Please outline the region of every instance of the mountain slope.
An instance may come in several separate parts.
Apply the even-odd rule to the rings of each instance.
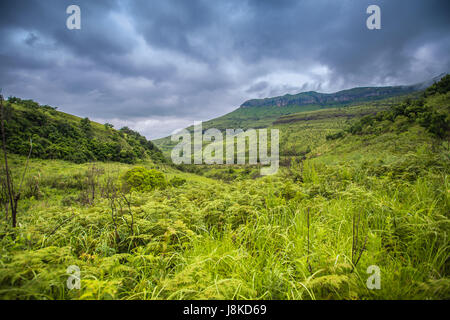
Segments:
[[[313,92],[304,92],[294,95],[287,95],[276,97],[261,99],[254,99],[246,101],[237,109],[223,116],[203,122],[203,130],[210,128],[216,128],[220,130],[224,130],[228,128],[240,128],[245,130],[249,128],[265,128],[270,126],[274,123],[281,117],[302,112],[306,112],[323,109],[369,104],[373,107],[385,107],[399,102],[407,96],[413,97],[417,97],[419,92],[435,82],[439,81],[445,74],[443,74],[423,82],[408,86],[372,87],[362,87],[345,90],[334,93],[328,94]],[[176,143],[171,142],[170,137],[153,140],[153,143],[163,152],[166,157],[170,157],[170,152]],[[190,131],[194,130],[192,126],[187,128]]]
[[[398,86],[396,87],[363,87],[350,89],[328,94],[324,93],[319,93],[314,91],[304,92],[294,95],[287,94],[283,96],[261,99],[248,100],[241,105],[242,108],[268,106],[273,106],[282,107],[292,105],[302,106],[305,105],[318,105],[322,106],[331,105],[336,105],[364,101],[377,100],[395,96],[402,95],[417,91],[415,86]]]
[[[370,152],[376,157],[386,150],[387,145],[393,146],[390,154],[396,153],[401,157],[410,148],[414,148],[425,140],[432,144],[433,139],[442,142],[450,136],[449,128],[450,122],[450,76],[446,76],[442,80],[423,91],[420,97],[416,99],[409,99],[390,105],[373,106],[374,102],[363,105],[340,108],[332,108],[307,112],[303,112],[281,117],[270,128],[276,128],[280,130],[280,163],[288,166],[292,157],[302,158],[306,155],[313,157],[319,154],[323,155],[334,151],[337,147],[342,145],[346,148],[335,152],[341,157],[356,152],[359,158],[363,153],[366,157]],[[405,140],[400,143],[400,137]]]
[[[127,163],[133,163],[140,159],[150,159],[157,162],[166,161],[159,149],[150,141],[136,132],[126,127],[116,131],[109,123],[104,125],[91,121],[87,118],[83,119],[57,110],[51,106],[39,104],[31,100],[24,100],[14,97],[10,97],[4,103],[5,131],[7,148],[9,152],[24,155],[29,153],[31,137],[33,146],[31,156],[46,159],[59,159],[72,161],[78,163],[90,161],[117,161]]]
[[[109,194],[99,193],[86,205],[83,201],[87,186],[82,178],[91,165],[35,160],[30,161],[26,187],[19,211],[20,224],[16,237],[5,219],[0,219],[0,299],[137,299],[141,298],[170,299],[276,299],[280,300],[327,299],[363,300],[446,299],[450,298],[449,253],[450,211],[450,166],[448,141],[437,136],[446,123],[439,114],[449,115],[450,95],[448,82],[435,85],[423,93],[423,99],[407,100],[364,120],[357,120],[373,106],[373,102],[366,105],[304,112],[292,121],[277,124],[284,136],[281,146],[294,158],[274,176],[258,178],[248,174],[250,167],[238,171],[236,167],[221,166],[223,171],[209,172],[217,181],[208,178],[204,168],[200,169],[203,177],[180,172],[169,166],[160,166],[165,175],[186,178],[185,184],[154,191],[136,191],[129,197],[131,205],[125,210],[111,208]],[[118,183],[132,166],[117,163],[113,165],[100,163],[96,189]],[[69,264],[77,265],[85,273],[79,290],[67,290],[66,269]],[[375,290],[368,290],[371,274],[366,271],[375,265],[381,272],[381,287]],[[327,134],[342,131],[344,136],[327,139]],[[18,166],[25,162],[24,157],[12,156]],[[362,130],[344,130],[355,126],[359,122]],[[346,123],[344,118],[352,118],[356,123]],[[14,170],[18,180],[22,171]]]
[[[427,81],[407,86],[366,87],[359,87],[327,94],[328,93],[319,93],[314,91],[304,92],[293,95],[288,94],[281,96],[269,98],[248,100],[241,105],[241,108],[271,106],[284,107],[294,105],[299,106],[314,105],[325,106],[340,105],[349,103],[373,101],[406,94],[422,90],[440,80],[445,75],[444,73]]]

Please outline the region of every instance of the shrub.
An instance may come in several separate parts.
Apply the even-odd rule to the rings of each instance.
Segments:
[[[326,136],[326,140],[334,140],[342,138],[344,136],[344,132],[343,131],[339,131],[341,132],[338,132],[334,134],[330,134]]]
[[[444,94],[449,91],[450,91],[450,76],[448,73],[447,75],[443,77],[440,81],[435,83],[426,89],[425,93],[425,97],[433,95],[437,93],[440,94]]]
[[[157,188],[160,189],[167,187],[167,182],[163,173],[154,169],[147,169],[143,167],[136,167],[126,172],[123,178],[124,182],[124,188],[133,191],[144,192],[153,190]]]
[[[177,187],[182,185],[186,183],[186,179],[178,177],[173,177],[175,178],[172,178],[169,182],[170,185],[174,187]]]
[[[432,112],[426,112],[422,114],[418,121],[423,127],[427,129],[427,131],[436,136],[442,139],[446,137],[449,133],[450,127],[450,122],[447,115],[434,111]]]

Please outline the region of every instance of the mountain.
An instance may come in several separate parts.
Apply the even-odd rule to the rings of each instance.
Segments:
[[[226,165],[156,166],[146,162],[134,168],[124,164],[96,163],[92,166],[61,161],[31,160],[11,155],[13,181],[24,180],[23,192],[13,199],[5,189],[8,179],[0,173],[0,300],[34,299],[146,299],[273,299],[418,300],[444,300],[450,297],[449,251],[450,175],[450,75],[421,93],[419,99],[406,99],[387,108],[384,100],[351,106],[330,108],[300,113],[275,126],[280,130],[280,167],[276,175],[261,178],[260,166]],[[67,268],[69,264],[83,269],[83,280],[78,290],[67,290]],[[44,108],[43,112],[64,119],[85,131],[90,122]],[[17,227],[10,227],[12,203],[19,201]],[[368,290],[368,284],[380,283],[374,268],[381,271],[381,290]],[[102,125],[90,123],[95,132]],[[29,168],[23,176],[21,166]],[[108,133],[103,130],[93,135]]]
[[[293,95],[288,94],[281,96],[269,98],[248,100],[239,107],[243,108],[269,106],[283,107],[292,105],[301,106],[312,105],[327,106],[352,103],[363,101],[370,101],[383,99],[396,96],[403,95],[417,91],[422,90],[440,80],[445,75],[444,73],[427,81],[407,86],[368,87],[359,87],[328,94],[324,93],[320,93],[313,91],[304,92]]]
[[[340,156],[353,152],[361,154],[382,152],[390,144],[393,149],[391,153],[399,154],[400,158],[407,153],[408,148],[414,148],[424,140],[434,138],[443,141],[450,136],[450,76],[449,74],[423,91],[417,99],[404,99],[394,103],[392,99],[387,99],[343,108],[339,107],[297,113],[280,117],[268,128],[276,128],[280,130],[280,165],[289,165],[292,157],[302,158],[319,146],[319,150],[312,151],[311,156],[328,152],[334,152],[336,145],[345,146],[346,150],[335,151]],[[402,139],[404,143],[402,148],[398,148],[397,144]],[[327,145],[327,141],[335,141]],[[372,141],[372,145],[367,142]]]
[[[245,101],[239,108],[223,116],[203,122],[203,130],[210,128],[216,128],[220,130],[224,130],[228,128],[240,128],[244,129],[253,128],[265,128],[271,125],[281,117],[293,114],[331,108],[352,106],[370,103],[374,106],[384,107],[401,101],[405,96],[409,96],[413,97],[430,85],[440,80],[445,74],[443,73],[438,76],[423,82],[412,85],[402,86],[374,87],[359,87],[328,94],[311,91],[299,93],[294,95],[287,94],[283,96],[261,99],[253,99]],[[171,142],[170,137],[152,140],[161,150],[167,158],[170,156],[170,152],[176,143]],[[193,126],[186,128],[191,131]]]
[[[56,110],[56,108],[46,105],[40,105],[32,100],[24,100],[11,96],[7,101],[3,101],[4,109],[6,145],[9,152],[24,155],[28,155],[30,147],[30,138],[33,146],[31,156],[44,159],[60,159],[81,163],[91,161],[115,161],[127,163],[133,163],[141,159],[149,159],[155,162],[164,162],[165,159],[160,150],[150,141],[138,133],[126,127],[119,130],[114,129],[111,124],[101,124]]]

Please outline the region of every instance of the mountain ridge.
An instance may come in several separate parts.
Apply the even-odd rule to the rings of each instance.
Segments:
[[[327,94],[323,94],[312,91],[303,92],[297,95],[307,95],[312,96],[315,94],[327,96],[340,93],[349,99],[319,103],[315,100],[308,103],[299,104],[299,101],[279,106],[275,103],[277,98],[287,98],[292,97],[295,99],[295,95],[287,95],[276,97],[261,99],[252,99],[245,102],[239,107],[225,115],[202,122],[203,130],[214,128],[221,130],[232,128],[240,128],[244,130],[251,128],[255,129],[266,128],[272,125],[281,117],[298,113],[331,108],[353,106],[351,105],[370,103],[389,105],[400,102],[405,97],[415,98],[418,93],[421,92],[434,83],[439,81],[447,73],[441,73],[440,75],[416,84],[385,87],[358,87],[339,91],[335,93]],[[166,157],[170,157],[170,153],[173,147],[176,143],[172,142],[170,136],[152,140],[155,144],[163,153]],[[250,106],[244,106],[252,103],[249,101],[262,101],[266,103],[259,105],[255,104]],[[193,126],[189,126],[186,128],[189,132],[193,130]],[[349,92],[355,95],[345,95]]]
[[[308,91],[295,94],[286,94],[282,96],[270,97],[259,99],[251,99],[246,101],[240,105],[240,108],[258,107],[265,106],[273,106],[282,107],[290,105],[298,105],[298,106],[314,104],[321,105],[328,105],[343,104],[351,102],[356,102],[362,100],[377,100],[399,95],[406,94],[421,90],[438,81],[446,74],[441,72],[441,74],[429,80],[411,85],[388,86],[376,87],[378,86],[358,87],[342,90],[332,93],[322,93],[315,91]]]

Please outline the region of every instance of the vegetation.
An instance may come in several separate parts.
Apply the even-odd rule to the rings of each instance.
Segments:
[[[30,158],[16,228],[10,226],[10,215],[0,221],[0,297],[4,299],[450,299],[449,263],[450,199],[448,121],[450,100],[446,77],[426,91],[403,102],[388,100],[298,113],[279,118],[270,128],[280,128],[280,153],[283,166],[275,176],[260,177],[258,166],[177,166],[145,160],[136,165],[114,162],[76,163],[60,160]],[[77,265],[82,273],[80,290],[67,288],[67,267]],[[381,270],[381,289],[367,288],[368,267],[376,265]],[[11,169],[22,168],[27,158],[21,153],[9,157]],[[21,170],[11,170],[14,179],[18,181]]]
[[[116,131],[110,124],[101,125],[93,122],[86,118],[82,119],[55,110],[57,109],[46,105],[42,106],[31,100],[23,100],[11,96],[5,104],[5,120],[6,144],[9,151],[26,156],[29,151],[29,140],[33,140],[33,151],[31,156],[46,159],[61,159],[81,163],[91,161],[115,161],[127,163],[134,163],[139,160],[149,158],[156,162],[166,161],[155,145],[136,132],[126,127]]]
[[[124,173],[124,179],[123,177],[125,188],[129,189],[132,191],[149,191],[159,188],[163,189],[167,186],[167,182],[164,176],[161,172],[154,169],[149,170],[143,167],[136,167]]]
[[[404,131],[410,128],[413,123],[418,123],[434,136],[443,139],[447,138],[450,134],[450,105],[447,103],[450,89],[450,75],[446,75],[440,82],[433,85],[425,91],[422,98],[415,100],[408,99],[388,110],[364,117],[347,129],[347,131],[353,134],[364,134],[376,132],[385,132],[389,130],[394,130],[398,132]],[[439,95],[437,98],[442,100],[442,103],[437,103],[436,99],[425,100],[425,97],[434,96],[437,92]]]
[[[245,103],[239,108],[225,115],[202,123],[203,130],[214,128],[221,130],[240,128],[244,130],[251,128],[256,129],[269,127],[283,123],[290,122],[291,117],[306,117],[308,113],[333,111],[337,110],[345,112],[355,106],[365,109],[365,112],[374,112],[374,110],[382,110],[400,102],[407,97],[416,98],[420,93],[415,85],[406,89],[402,89],[395,87],[377,88],[357,88],[350,90],[353,94],[347,99],[338,103],[318,103],[321,101],[312,101],[308,103],[301,103],[295,98],[297,95],[286,96],[274,98],[255,100],[251,100]],[[171,137],[166,137],[160,139],[154,140],[155,145],[160,149],[167,158],[170,158],[170,152],[177,143],[171,141]],[[375,90],[379,96],[363,98],[362,93],[367,89]],[[277,104],[277,98],[289,98],[287,103],[281,106]],[[341,91],[337,97],[345,97],[346,91]],[[186,129],[193,132],[193,125]],[[324,96],[333,97],[333,94]],[[326,117],[331,119],[331,114]],[[313,93],[320,96],[322,94]],[[360,115],[357,114],[352,117]]]

